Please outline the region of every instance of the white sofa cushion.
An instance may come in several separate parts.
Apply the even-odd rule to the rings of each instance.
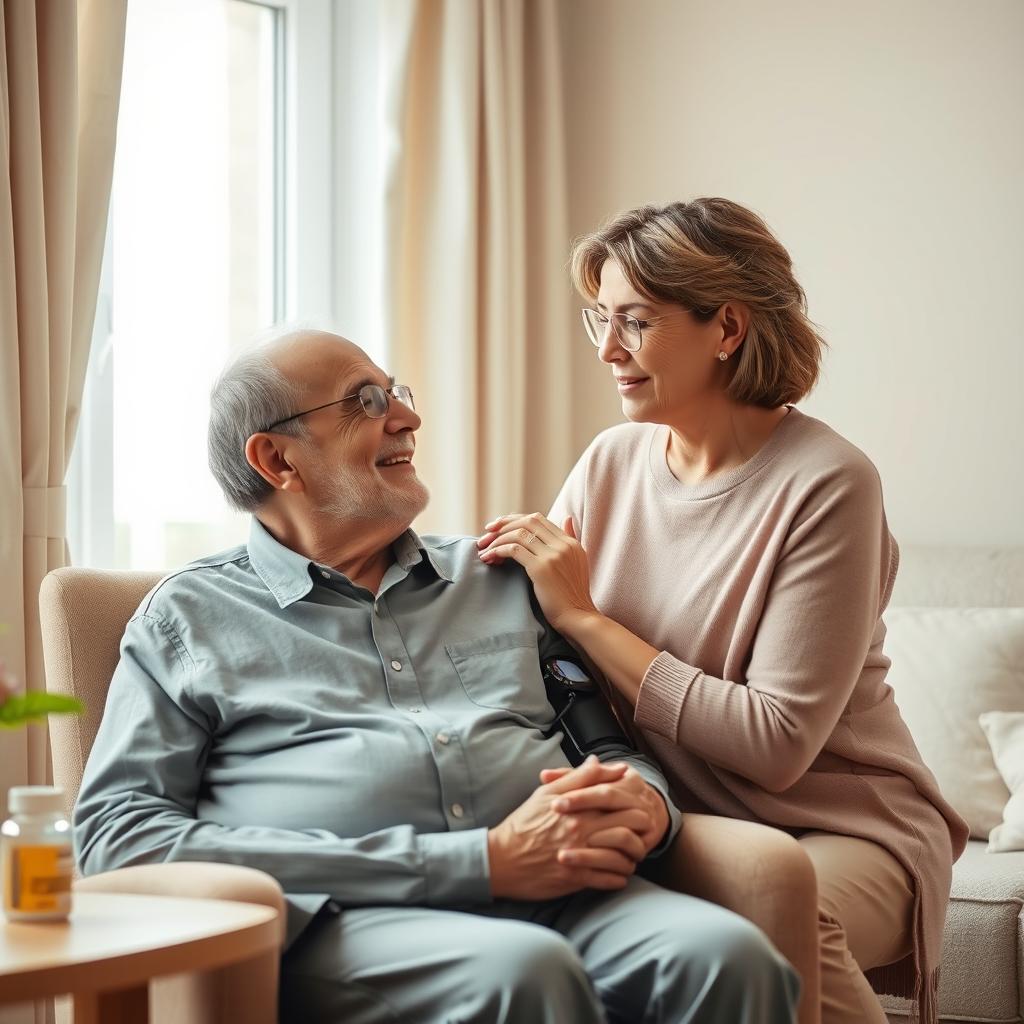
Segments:
[[[980,723],[989,743],[996,766],[1011,794],[1003,812],[1003,821],[992,830],[989,836],[988,852],[1024,851],[1024,712],[986,712],[980,716]]]
[[[980,714],[991,711],[1024,712],[1024,608],[903,608],[891,608],[884,615],[887,631],[884,650],[892,662],[888,677],[897,703],[924,760],[935,775],[944,795],[967,821],[973,837],[983,839],[999,824],[1010,793],[997,769],[979,721]]]

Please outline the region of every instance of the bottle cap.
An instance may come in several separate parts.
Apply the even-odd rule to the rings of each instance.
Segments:
[[[47,786],[20,786],[9,789],[8,800],[9,814],[31,814],[64,813],[64,792],[61,787]]]

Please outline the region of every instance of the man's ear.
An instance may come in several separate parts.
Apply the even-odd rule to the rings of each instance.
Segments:
[[[287,442],[291,439],[281,435],[273,435],[266,433],[257,433],[250,436],[246,442],[245,451],[246,458],[251,467],[276,490],[282,490],[299,493],[305,490],[304,482],[299,471],[289,459],[286,452]]]

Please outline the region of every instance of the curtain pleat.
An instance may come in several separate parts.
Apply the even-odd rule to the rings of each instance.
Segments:
[[[569,292],[565,272],[568,224],[558,27],[554,0],[418,0],[389,0],[384,14],[384,106],[387,134],[384,294],[386,330],[394,373],[412,386],[424,423],[418,439],[417,463],[433,499],[418,528],[448,532],[477,532],[496,513],[547,509],[572,461]]]

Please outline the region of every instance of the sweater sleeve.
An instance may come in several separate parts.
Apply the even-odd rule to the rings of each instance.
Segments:
[[[742,776],[775,793],[789,788],[807,771],[824,746],[854,690],[892,584],[897,554],[885,521],[880,482],[873,466],[866,461],[850,465],[814,487],[793,522],[774,568],[743,681],[717,679],[663,651],[647,668],[634,711],[638,726],[671,739],[711,764]]]

